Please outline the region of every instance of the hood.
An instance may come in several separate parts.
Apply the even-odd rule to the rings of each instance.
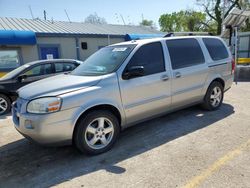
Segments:
[[[13,81],[13,80],[5,78],[0,78],[0,84],[12,83]]]
[[[56,76],[41,80],[30,84],[23,87],[18,90],[19,97],[23,98],[24,99],[30,99],[38,97],[49,96],[55,96],[66,93],[74,91],[92,86],[96,85],[102,78],[102,76],[85,76],[65,75],[59,75],[57,76]]]

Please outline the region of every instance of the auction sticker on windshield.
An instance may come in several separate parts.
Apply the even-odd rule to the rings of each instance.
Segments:
[[[121,48],[115,48],[111,51],[116,52],[121,52],[126,51],[127,48],[125,47]]]

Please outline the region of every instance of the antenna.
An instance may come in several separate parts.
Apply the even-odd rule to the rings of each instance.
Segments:
[[[45,10],[43,12],[44,16],[44,20],[46,20],[46,14],[47,14]]]
[[[34,19],[34,16],[30,5],[29,4],[29,9],[32,19]]]
[[[65,8],[64,10],[69,22],[71,23],[71,21]]]
[[[118,23],[118,25],[120,21],[119,20],[118,14],[116,12],[115,15],[116,20]]]
[[[121,13],[120,16],[122,20],[124,25],[126,25],[125,21]]]

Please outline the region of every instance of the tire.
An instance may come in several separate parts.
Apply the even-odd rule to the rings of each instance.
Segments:
[[[220,82],[215,81],[211,83],[204,98],[204,103],[203,101],[202,107],[207,110],[212,111],[217,110],[221,105],[223,101],[224,95],[224,88]],[[217,94],[216,92],[217,90]]]
[[[111,149],[118,137],[120,132],[120,128],[118,120],[116,116],[110,112],[105,110],[98,110],[96,111],[92,111],[90,112],[79,120],[76,126],[73,139],[75,145],[80,152],[90,155],[95,155],[103,153]]]
[[[11,108],[11,100],[6,95],[2,94],[0,94],[0,115],[3,115],[9,113]]]

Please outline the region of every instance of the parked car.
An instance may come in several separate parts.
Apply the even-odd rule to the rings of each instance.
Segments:
[[[81,61],[68,59],[55,59],[51,60],[44,60],[36,61],[25,64],[14,70],[10,72],[1,78],[0,79],[0,116],[9,112],[11,108],[11,103],[16,100],[17,96],[16,92],[19,88],[28,84],[35,81],[66,72],[70,72],[73,70],[82,63]]]
[[[52,79],[47,79],[36,82],[22,88],[18,91],[19,97],[13,107],[13,119],[16,129],[25,136],[41,144],[61,144],[74,143],[81,152],[92,154],[99,154],[110,149],[118,138],[120,131],[127,127],[154,117],[159,116],[178,109],[201,103],[206,110],[216,110],[221,106],[224,94],[231,86],[233,81],[234,63],[230,53],[225,44],[220,38],[214,37],[191,36],[189,37],[176,37],[141,40],[121,43],[102,48],[90,57],[81,65],[69,74],[56,76]]]

